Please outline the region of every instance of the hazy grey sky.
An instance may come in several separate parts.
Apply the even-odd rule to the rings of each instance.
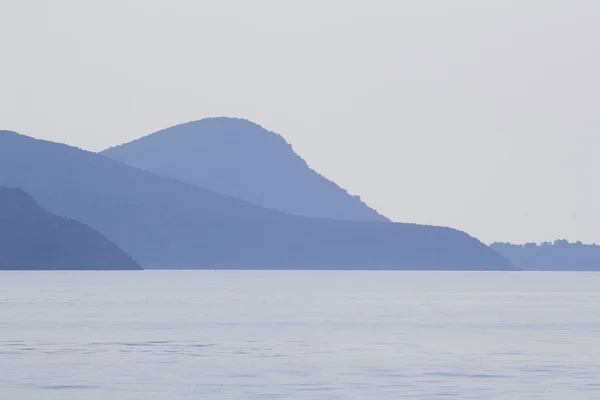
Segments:
[[[358,195],[393,220],[453,226],[486,241],[540,241],[561,238],[600,243],[600,0],[412,0],[300,0],[94,0],[0,0],[0,127],[97,151],[175,124],[211,116],[243,116],[283,135],[314,168]]]

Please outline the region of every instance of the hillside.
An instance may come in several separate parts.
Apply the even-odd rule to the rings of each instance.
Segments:
[[[211,118],[175,126],[152,134],[127,144],[105,150],[103,154],[123,163],[241,199],[264,207],[290,214],[330,219],[365,221],[388,221],[360,200],[310,168],[283,137],[247,120],[230,118]]]
[[[579,242],[575,243],[570,243],[565,240],[558,240],[552,243],[543,243],[540,245],[533,243],[518,245],[507,243],[495,243],[491,245],[492,248],[513,262],[514,265],[521,269],[526,270],[567,271],[600,271],[600,246],[594,244],[590,245],[583,244]]]
[[[405,224],[335,221],[286,215],[179,181],[130,167],[103,156],[64,145],[35,139],[12,132],[0,131],[0,184],[22,188],[32,195],[49,211],[80,221],[96,229],[119,246],[146,268],[198,268],[325,269],[334,268],[359,269],[513,269],[507,260],[477,240],[455,229]]]
[[[90,270],[141,269],[137,263],[116,246],[100,234],[87,226],[75,221],[52,215],[39,206],[31,196],[19,189],[11,189],[0,187],[0,270]]]

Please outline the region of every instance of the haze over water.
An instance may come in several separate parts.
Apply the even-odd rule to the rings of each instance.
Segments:
[[[400,399],[599,399],[600,337],[600,273],[537,273],[265,271],[136,272],[5,272],[0,283],[0,399],[99,399]]]

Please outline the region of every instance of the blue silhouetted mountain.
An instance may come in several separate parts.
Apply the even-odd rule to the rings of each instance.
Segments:
[[[354,196],[311,169],[303,159],[297,155],[283,137],[247,120],[230,118],[210,118],[199,121],[186,123],[157,132],[127,144],[105,150],[103,154],[125,164],[179,180],[247,201],[260,206],[290,214],[330,219],[365,221],[389,221],[362,202],[358,196]]]
[[[137,263],[114,244],[99,233],[87,226],[78,222],[51,214],[38,205],[34,199],[22,190],[0,187],[0,270],[90,270],[141,269]]]
[[[590,245],[584,244],[580,242],[570,243],[566,240],[558,240],[553,243],[546,242],[539,245],[535,243],[529,243],[522,245],[518,245],[507,243],[494,243],[490,246],[499,253],[510,260],[517,268],[525,270],[556,271],[600,271],[600,246],[594,244]]]
[[[145,268],[278,269],[513,269],[507,260],[485,245],[465,233],[449,228],[391,223],[336,221],[287,215],[185,183],[128,166],[101,155],[60,144],[34,139],[11,132],[0,132],[0,184],[22,188],[32,195],[41,205],[53,213],[80,221],[99,231],[129,254]]]

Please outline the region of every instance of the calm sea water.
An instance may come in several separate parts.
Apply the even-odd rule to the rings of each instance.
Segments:
[[[600,273],[329,272],[205,271],[175,272],[139,272],[5,272],[0,274],[0,399],[15,400],[61,399],[107,400],[112,399],[521,399],[600,399]]]

